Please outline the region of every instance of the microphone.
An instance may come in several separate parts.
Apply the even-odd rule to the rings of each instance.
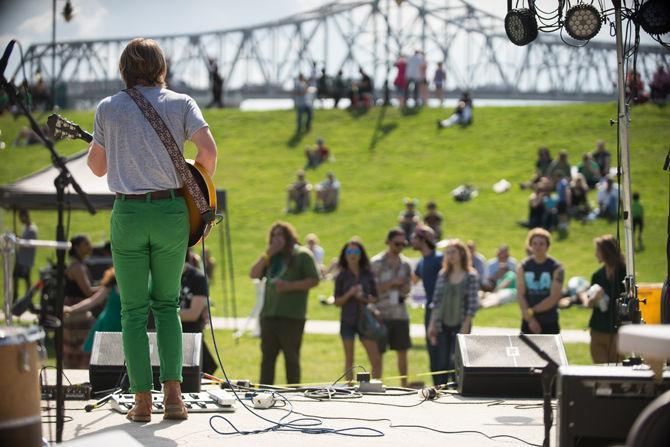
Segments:
[[[12,39],[6,47],[1,59],[0,60],[0,77],[4,77],[4,72],[8,64],[8,61],[14,46],[16,44],[16,40]]]

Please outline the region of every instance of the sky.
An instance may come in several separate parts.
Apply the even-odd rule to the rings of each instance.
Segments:
[[[10,40],[15,38],[26,48],[32,43],[51,42],[52,22],[52,4],[56,1],[57,17],[57,41],[78,40],[92,40],[104,38],[129,38],[141,36],[157,36],[184,33],[198,33],[252,25],[282,18],[321,6],[330,0],[247,0],[243,1],[219,0],[70,0],[74,10],[74,19],[66,23],[60,13],[67,0],[0,0],[0,52]],[[503,0],[466,0],[473,5],[502,18],[506,15],[507,2]],[[426,1],[431,5],[457,5],[461,0],[413,0],[416,4]],[[536,0],[541,8],[548,10],[555,8],[558,0]],[[10,59],[9,70],[18,65],[20,58],[18,51]],[[611,40],[608,27],[604,25],[599,36]],[[611,6],[611,0],[605,0],[605,6]],[[649,41],[648,36],[643,36],[643,41]]]
[[[278,19],[323,5],[327,0],[246,0],[242,2],[229,0],[190,0],[186,1],[162,0],[71,0],[75,13],[74,19],[67,24],[60,14],[66,0],[56,0],[58,17],[56,26],[58,40],[92,39],[111,37],[127,37],[201,32],[255,24]],[[52,0],[0,0],[0,45],[4,47],[11,38],[17,38],[26,47],[31,43],[51,42],[52,12]],[[471,0],[472,4],[503,17],[506,11],[506,0]],[[459,0],[444,0],[448,4],[455,4]]]

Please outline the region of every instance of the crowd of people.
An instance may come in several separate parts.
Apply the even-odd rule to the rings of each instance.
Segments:
[[[530,229],[525,240],[526,257],[519,261],[513,258],[507,245],[501,245],[493,258],[487,261],[476,249],[474,242],[449,239],[438,241],[432,228],[420,221],[413,227],[408,241],[405,230],[399,227],[390,229],[385,236],[386,248],[373,256],[369,254],[363,241],[355,235],[345,242],[330,268],[323,266],[325,254],[315,234],[308,235],[305,246],[300,245],[297,230],[287,222],[277,221],[271,226],[265,249],[251,267],[250,278],[265,280],[265,298],[260,316],[261,336],[261,384],[275,384],[275,367],[277,358],[282,352],[285,359],[287,384],[298,384],[301,380],[300,355],[306,318],[309,291],[327,278],[333,278],[333,304],[340,309],[340,336],[344,353],[344,370],[346,379],[352,381],[355,344],[357,336],[365,350],[373,379],[382,377],[382,357],[388,351],[394,351],[402,386],[409,386],[408,350],[412,347],[408,306],[412,299],[412,285],[421,281],[425,294],[424,325],[427,351],[434,384],[444,384],[454,379],[454,357],[457,335],[471,333],[479,309],[516,300],[520,311],[520,330],[528,334],[560,334],[559,301],[564,294],[565,271],[563,265],[549,254],[552,241],[551,233],[541,228]],[[616,328],[618,323],[614,303],[621,291],[621,280],[625,275],[625,267],[618,243],[610,234],[595,240],[595,258],[604,266],[595,272],[584,304],[593,310],[589,325],[591,332],[591,351],[594,362],[601,363],[616,361]],[[421,255],[415,263],[402,253],[409,246]]]
[[[94,250],[89,236],[81,234],[71,238],[65,275],[64,292],[64,355],[63,362],[65,368],[78,369],[88,369],[95,332],[121,332],[121,298],[114,267],[105,268],[100,275],[96,275],[89,262]],[[203,331],[209,321],[209,313],[207,307],[207,299],[215,261],[206,250],[206,260],[189,250],[185,259],[180,282],[179,313],[183,333],[198,333]],[[219,367],[203,340],[203,371],[211,374]],[[108,266],[112,264],[110,247],[109,243],[97,249],[96,260]],[[147,329],[155,331],[154,315],[150,312]],[[19,270],[30,279],[30,269]],[[17,258],[17,263],[24,262],[23,258]]]
[[[603,218],[613,222],[618,218],[620,207],[620,194],[615,172],[611,167],[611,153],[606,149],[604,141],[600,140],[593,151],[583,153],[580,161],[576,166],[571,164],[567,150],[560,150],[557,158],[553,159],[548,148],[543,146],[538,149],[534,175],[530,181],[521,184],[521,189],[532,189],[528,202],[528,219],[520,224],[529,228],[541,227],[549,231],[557,230],[560,237],[567,237],[570,219],[575,219],[584,223],[597,218]],[[643,249],[642,234],[644,226],[644,210],[640,200],[640,192],[633,192],[632,211],[639,249]],[[589,192],[596,192],[596,201],[592,203]]]

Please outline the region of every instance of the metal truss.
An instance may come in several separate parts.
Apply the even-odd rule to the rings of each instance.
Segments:
[[[447,72],[446,90],[450,92],[469,90],[477,97],[573,100],[606,100],[615,98],[616,60],[614,42],[593,41],[582,47],[569,46],[556,34],[540,34],[537,40],[525,47],[515,47],[505,36],[502,18],[492,15],[473,6],[465,0],[411,0],[400,3],[390,0],[336,2],[278,20],[247,27],[200,33],[155,37],[169,57],[171,88],[205,96],[208,88],[208,58],[217,60],[227,93],[239,92],[245,97],[286,97],[299,71],[309,76],[314,62],[318,69],[325,68],[329,76],[342,69],[345,77],[356,78],[359,65],[372,76],[377,89],[395,74],[394,63],[400,54],[410,55],[416,49],[424,49],[429,63],[429,79],[437,62],[442,61]],[[129,38],[88,41],[59,42],[55,49],[57,82],[66,84],[71,99],[95,101],[120,87],[117,65],[120,54]],[[659,45],[640,45],[637,68],[644,80],[649,80],[658,65],[669,66],[670,52]],[[31,45],[26,52],[26,64],[33,74],[39,69],[45,77],[51,78],[52,44]]]

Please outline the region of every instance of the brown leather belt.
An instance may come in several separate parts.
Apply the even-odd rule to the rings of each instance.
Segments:
[[[175,197],[183,196],[183,191],[180,189],[176,189],[172,190],[168,189],[169,190],[163,190],[153,191],[143,194],[128,194],[116,193],[116,198],[128,200],[147,200],[147,198],[150,200],[155,200],[168,199],[172,197],[171,193],[173,192]]]

